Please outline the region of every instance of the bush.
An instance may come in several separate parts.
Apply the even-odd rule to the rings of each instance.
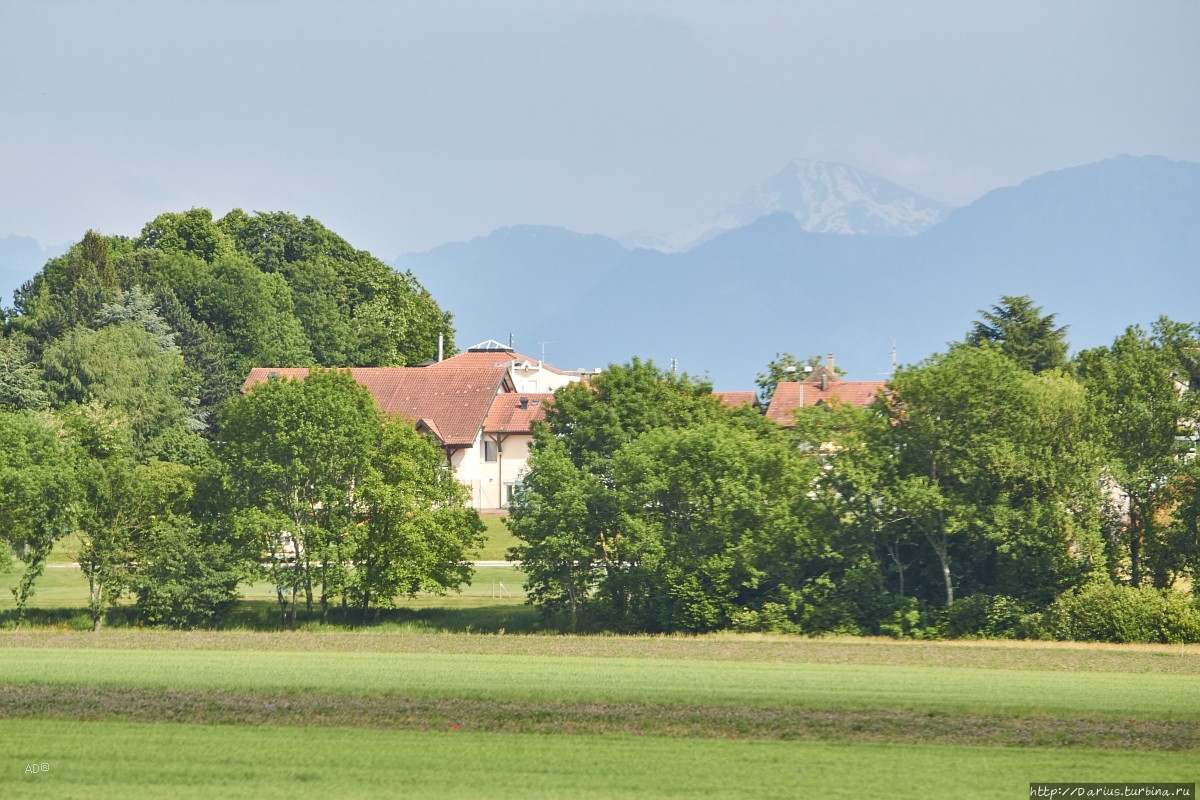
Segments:
[[[990,638],[1014,638],[1020,635],[1027,610],[1019,601],[1006,595],[975,594],[956,601],[946,611],[946,633],[953,638],[975,637]]]
[[[239,597],[237,587],[241,577],[227,546],[200,542],[194,531],[164,527],[159,530],[134,580],[137,607],[145,623],[186,629],[216,627],[230,614]]]
[[[942,638],[944,626],[944,616],[939,609],[926,607],[914,598],[895,598],[895,609],[889,617],[878,625],[878,633],[898,639],[912,639],[925,640]]]
[[[744,631],[775,633],[796,634],[800,633],[800,628],[791,620],[788,607],[784,604],[773,602],[765,602],[760,610],[744,609],[734,614],[732,620],[732,625],[735,630]]]
[[[1096,583],[1058,597],[1045,614],[1043,621],[1045,632],[1055,639],[1128,643],[1175,643],[1200,642],[1200,611],[1181,594],[1171,591],[1161,591],[1148,587],[1137,588],[1106,583]]]

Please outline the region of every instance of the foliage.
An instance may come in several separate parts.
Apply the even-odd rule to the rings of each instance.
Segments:
[[[228,403],[220,420],[223,438],[220,454],[227,468],[227,486],[241,530],[256,531],[267,559],[267,572],[277,591],[281,611],[295,627],[299,593],[303,593],[307,609],[312,612],[315,587],[319,587],[322,615],[327,616],[330,601],[339,596],[357,603],[365,616],[372,603],[390,605],[396,593],[458,586],[470,577],[464,553],[477,544],[482,526],[475,512],[465,509],[465,489],[446,470],[441,452],[403,420],[386,424],[371,394],[346,372],[315,370],[303,381],[271,379]]]
[[[476,512],[466,507],[468,489],[452,475],[438,446],[404,420],[393,420],[386,425],[371,460],[371,470],[362,485],[361,495],[364,519],[350,532],[350,559],[354,568],[349,577],[345,595],[366,616],[372,604],[389,608],[398,594],[413,596],[420,591],[442,592],[469,582],[473,572],[466,554],[481,544],[483,525]]]
[[[140,561],[132,581],[138,611],[146,623],[185,629],[218,627],[230,614],[239,597],[238,585],[245,576],[237,555],[228,545],[207,540],[200,531],[179,519],[169,519],[154,525],[140,555]]]
[[[377,446],[384,419],[369,392],[345,372],[317,370],[301,381],[272,379],[227,403],[220,421],[223,439],[220,454],[228,470],[229,487],[236,507],[251,513],[266,525],[264,549],[269,560],[271,577],[279,593],[282,614],[286,609],[285,592],[290,592],[291,623],[295,625],[297,597],[303,591],[308,611],[312,610],[314,585],[321,587],[321,607],[327,610],[329,600],[345,590],[346,543],[356,520],[357,490],[367,477],[371,452]]]
[[[133,447],[140,458],[166,455],[179,435],[198,431],[203,426],[195,417],[197,376],[187,367],[177,349],[163,347],[163,338],[146,330],[137,322],[125,322],[94,330],[83,327],[74,328],[46,349],[42,368],[55,406],[61,408],[71,404],[95,403],[121,413],[129,423]]]
[[[626,630],[701,632],[729,626],[736,619],[747,625],[746,608],[757,613],[764,603],[788,604],[790,588],[804,579],[823,547],[810,536],[803,485],[810,474],[776,427],[719,405],[704,386],[636,361],[609,369],[589,385],[576,384],[557,391],[545,425],[537,431],[528,470],[512,506],[508,524],[521,543],[511,553],[523,561],[530,600],[549,616],[564,614],[573,628],[580,620]]]
[[[59,426],[48,416],[36,412],[0,410],[0,541],[4,546],[2,569],[10,566],[9,553],[15,553],[25,567],[18,585],[12,589],[20,622],[36,581],[41,575],[54,543],[66,533],[74,522],[77,487],[74,471],[74,455]]]
[[[1045,628],[1056,639],[1126,643],[1169,643],[1200,642],[1200,608],[1177,592],[1113,584],[1104,581],[1094,583],[1060,597],[1050,606],[1045,616]]]
[[[1042,315],[1042,310],[1027,296],[1002,296],[999,304],[992,306],[990,311],[981,310],[982,321],[976,321],[967,337],[967,343],[976,346],[987,344],[997,345],[1001,352],[1023,369],[1034,374],[1067,367],[1067,326],[1055,327],[1055,314]]]
[[[1193,435],[1200,413],[1200,393],[1186,390],[1193,376],[1186,371],[1190,363],[1184,353],[1194,353],[1198,332],[1196,326],[1176,324],[1164,318],[1157,321],[1149,335],[1138,326],[1131,326],[1108,347],[1095,348],[1078,354],[1077,367],[1098,418],[1104,422],[1100,437],[1106,454],[1107,476],[1117,496],[1109,512],[1122,535],[1113,544],[1109,566],[1112,577],[1127,577],[1132,587],[1140,586],[1147,577],[1157,589],[1168,587],[1186,566],[1169,543],[1171,511],[1176,502],[1174,489],[1187,470],[1178,438]]]
[[[30,362],[24,343],[16,337],[0,337],[0,409],[9,410],[43,410],[49,407],[49,396],[45,389],[42,375],[38,366]]]
[[[928,572],[940,573],[945,606],[954,604],[956,584],[971,592],[1009,594],[1025,602],[1047,602],[1055,594],[1079,583],[1095,569],[1099,556],[1099,521],[1095,514],[1098,465],[1084,393],[1076,383],[1054,373],[1035,375],[1021,370],[995,349],[959,346],[916,367],[900,370],[885,401],[887,442],[897,455],[893,499],[932,558]]]

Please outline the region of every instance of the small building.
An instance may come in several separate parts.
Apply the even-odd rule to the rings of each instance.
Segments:
[[[799,407],[823,405],[833,400],[862,407],[869,406],[886,386],[886,381],[844,381],[837,372],[831,354],[827,364],[816,367],[803,381],[781,381],[777,383],[765,416],[785,427],[792,427],[794,423],[794,413]]]
[[[373,395],[385,415],[401,415],[438,440],[456,477],[470,489],[472,506],[481,511],[505,509],[524,472],[532,439],[532,425],[543,418],[554,390],[587,377],[581,373],[560,370],[523,355],[494,341],[477,344],[460,355],[416,367],[351,367],[345,369]],[[243,391],[272,378],[304,379],[309,368],[283,368],[255,367],[242,386]]]

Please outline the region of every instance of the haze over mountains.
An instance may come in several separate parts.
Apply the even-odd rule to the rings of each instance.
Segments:
[[[662,250],[628,247],[611,238],[537,226],[515,226],[472,240],[399,257],[394,265],[411,271],[455,317],[459,346],[511,334],[518,349],[531,356],[543,352],[555,366],[593,368],[639,356],[711,379],[717,389],[748,389],[777,351],[803,355],[833,353],[852,379],[877,380],[890,372],[893,344],[902,363],[914,363],[964,336],[974,318],[1003,295],[1028,295],[1067,326],[1073,349],[1108,343],[1129,324],[1148,324],[1161,315],[1188,321],[1200,319],[1191,291],[1200,263],[1200,165],[1153,156],[1121,157],[1033,177],[1018,186],[996,190],[955,211],[848,167],[797,161],[747,193],[711,220],[661,243]]]
[[[795,160],[705,221],[669,235],[635,238],[657,247],[632,247],[613,238],[533,225],[502,228],[487,236],[400,256],[393,266],[411,270],[445,310],[452,311],[460,349],[485,339],[512,340],[520,351],[565,368],[596,368],[638,356],[711,379],[717,389],[748,389],[777,351],[803,356],[832,353],[853,380],[879,379],[891,371],[893,345],[901,363],[914,363],[964,336],[974,318],[1003,295],[1028,295],[1068,327],[1073,349],[1108,343],[1129,324],[1148,324],[1162,314],[1183,321],[1200,320],[1193,289],[1200,266],[1200,164],[1149,156],[1122,156],[1033,177],[1017,186],[996,189],[964,208],[951,209],[845,165]],[[0,288],[3,306],[12,303],[12,292],[65,247],[44,248],[27,236],[0,236]]]
[[[736,201],[711,218],[665,237],[643,234],[623,237],[621,241],[628,246],[675,252],[688,250],[725,232],[742,227],[772,213],[784,212],[793,215],[805,231],[857,235],[915,235],[940,222],[951,209],[947,206],[844,164],[796,159],[768,179],[749,189]]]

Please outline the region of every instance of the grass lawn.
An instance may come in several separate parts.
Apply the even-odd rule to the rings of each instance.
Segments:
[[[0,760],[0,796],[102,800],[133,797],[209,798],[383,797],[450,798],[676,797],[763,798],[1010,798],[1027,796],[1030,781],[1194,781],[1196,762],[1171,753],[872,744],[852,745],[806,742],[685,739],[606,735],[548,736],[533,734],[493,735],[450,730],[422,733],[395,730],[311,729],[245,725],[208,726],[0,719],[0,737],[9,744]],[[24,775],[25,764],[48,764],[47,773]]]
[[[504,523],[505,515],[492,514],[480,515],[486,529],[485,533],[486,541],[472,560],[483,561],[508,560],[507,549],[518,544],[518,540],[514,537]]]
[[[211,691],[239,691],[483,699],[529,702],[557,701],[748,706],[796,706],[827,709],[846,708],[1015,715],[1102,716],[1200,721],[1200,675],[977,669],[962,668],[612,657],[324,651],[296,652],[159,649],[115,649],[14,647],[0,649],[4,682],[73,686],[88,685]]]
[[[594,637],[394,632],[375,628],[356,631],[187,633],[131,629],[84,633],[40,629],[0,632],[0,739],[8,743],[0,760],[0,796],[43,797],[480,797],[795,797],[1025,797],[1031,781],[1188,781],[1200,760],[1200,648],[918,643],[741,636],[681,637]],[[49,773],[25,774],[25,764],[49,764]]]

